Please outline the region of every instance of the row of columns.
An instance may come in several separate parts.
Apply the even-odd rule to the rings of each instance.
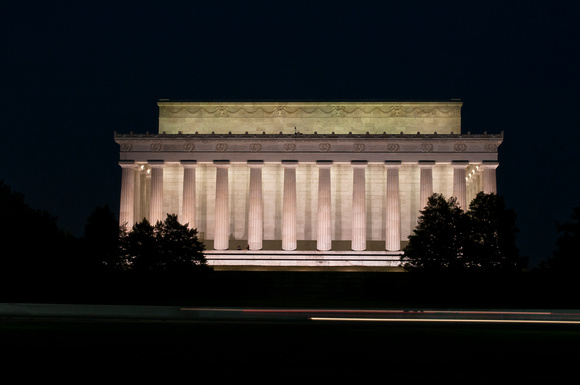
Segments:
[[[396,251],[400,249],[400,231],[401,223],[399,177],[400,161],[385,161],[387,177],[385,250]],[[262,250],[263,220],[262,172],[264,161],[248,161],[250,173],[249,209],[248,216],[248,243],[250,250]],[[214,250],[224,250],[229,248],[229,218],[228,177],[229,161],[214,161],[216,176]],[[361,251],[366,249],[366,185],[365,177],[366,161],[352,161],[353,173],[352,214],[352,250]],[[297,161],[282,161],[284,176],[282,219],[282,250],[295,250],[297,246],[296,215],[296,175]],[[331,250],[332,239],[331,232],[331,182],[330,173],[333,161],[317,161],[319,172],[318,188],[317,237],[317,249],[323,251]],[[131,161],[120,162],[122,169],[120,224],[134,223],[135,163]],[[197,161],[181,161],[184,170],[182,215],[181,221],[195,227],[196,220],[195,215],[196,195],[195,174]],[[163,205],[163,161],[149,161],[151,172],[150,223],[164,220]],[[453,161],[452,165],[453,169],[453,194],[462,208],[467,208],[466,187],[466,170],[469,163],[465,161]],[[428,197],[433,194],[433,169],[436,161],[420,161],[420,208],[427,204]],[[495,172],[498,162],[483,162],[483,193],[497,193]]]

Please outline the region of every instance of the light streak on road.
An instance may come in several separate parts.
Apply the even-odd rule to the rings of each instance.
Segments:
[[[355,321],[378,322],[429,322],[502,323],[511,323],[560,324],[580,324],[580,312],[576,310],[565,311],[527,310],[498,309],[480,310],[449,310],[415,309],[304,309],[262,308],[182,308],[180,310],[195,312],[205,317],[252,318],[258,318],[272,320],[278,319],[282,320],[286,319],[320,321]]]
[[[316,321],[344,321],[383,322],[451,322],[455,323],[459,322],[470,323],[521,323],[544,324],[580,324],[580,321],[568,321],[546,320],[518,320],[496,319],[459,319],[455,318],[441,319],[418,318],[414,319],[406,318],[357,318],[345,317],[341,318],[331,317],[310,317],[311,320]]]

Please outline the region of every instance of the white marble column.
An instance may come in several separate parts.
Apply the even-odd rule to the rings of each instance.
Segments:
[[[396,251],[400,250],[401,233],[400,230],[401,224],[400,201],[399,178],[400,161],[386,161],[385,166],[387,173],[387,186],[386,209],[386,236],[385,247],[387,251]]]
[[[188,228],[196,228],[196,172],[197,162],[194,160],[183,160],[181,163],[184,172],[183,185],[182,210],[180,221],[183,224],[188,224]]]
[[[424,209],[428,202],[428,198],[433,194],[433,168],[436,162],[432,161],[419,161],[420,177],[420,200],[419,204],[420,210]]]
[[[483,192],[487,194],[493,193],[497,194],[496,169],[499,165],[499,163],[495,161],[484,161],[481,166],[483,169],[482,175],[483,177]]]
[[[120,201],[120,209],[119,222],[121,226],[126,225],[128,230],[130,230],[135,222],[134,218],[135,208],[135,161],[120,161],[119,164],[122,168],[121,194]]]
[[[298,161],[282,161],[282,166],[284,169],[284,182],[283,201],[282,224],[282,249],[287,251],[296,250],[297,246],[296,219],[296,172]]]
[[[151,187],[150,210],[149,220],[151,225],[155,225],[158,221],[164,221],[163,204],[163,177],[164,161],[160,160],[153,160],[148,162],[151,168]]]
[[[453,175],[453,196],[455,196],[459,205],[461,209],[466,210],[468,209],[469,202],[467,202],[466,179],[466,170],[468,165],[468,161],[452,161]]]
[[[321,251],[326,251],[331,250],[332,245],[331,222],[331,178],[330,173],[332,165],[332,161],[317,161],[317,165],[319,170],[318,193],[318,208],[317,245],[317,249]]]
[[[264,161],[248,161],[248,166],[250,169],[250,181],[249,202],[248,225],[248,244],[250,250],[261,250],[263,241],[263,206],[262,183],[262,169],[264,165]]]
[[[134,211],[134,221],[137,222],[141,221],[143,217],[141,214],[143,205],[142,198],[142,192],[143,188],[142,183],[143,179],[142,176],[144,168],[144,165],[138,165],[135,169],[135,178]]]
[[[353,251],[361,251],[366,250],[366,183],[365,174],[367,165],[367,161],[352,161],[351,165],[353,169],[353,190],[352,213],[352,234],[351,247]]]
[[[136,218],[136,222],[140,222],[144,219],[148,218],[150,210],[149,210],[151,198],[151,168],[144,169],[141,170],[140,180],[141,178],[141,195],[140,202],[141,200],[140,216]]]
[[[229,161],[213,161],[216,168],[216,188],[215,211],[214,249],[219,250],[226,250],[229,246],[229,217],[228,178],[228,169],[230,165]]]

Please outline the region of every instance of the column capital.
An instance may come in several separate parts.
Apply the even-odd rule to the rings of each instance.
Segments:
[[[160,168],[164,167],[165,162],[162,160],[148,160],[147,162],[151,168]]]
[[[322,168],[328,168],[332,167],[333,163],[333,161],[327,160],[318,160],[320,161],[316,161],[316,163],[317,167]]]
[[[136,166],[136,164],[134,160],[121,160],[120,162],[119,160],[119,165],[123,168],[135,168]]]
[[[364,160],[355,160],[351,161],[351,166],[354,168],[366,168],[368,164],[368,162]]]
[[[432,168],[435,166],[436,162],[432,160],[421,160],[418,162],[419,168]]]
[[[387,168],[398,168],[400,167],[402,163],[401,161],[393,160],[387,160],[386,162],[385,160],[384,166]]]
[[[195,168],[197,165],[197,161],[195,160],[181,160],[180,163],[184,168]]]
[[[283,160],[281,161],[282,167],[287,168],[296,168],[298,165],[298,161],[296,160]]]
[[[260,160],[248,160],[247,163],[248,167],[251,168],[262,168],[264,165],[264,161]]]
[[[213,163],[215,167],[222,168],[229,168],[230,164],[230,161],[228,160],[214,160]]]
[[[465,160],[455,160],[451,162],[451,166],[454,168],[463,168],[465,169],[469,165],[469,161]]]
[[[485,160],[481,163],[480,167],[487,169],[495,169],[499,166],[499,162],[497,161],[485,161]]]

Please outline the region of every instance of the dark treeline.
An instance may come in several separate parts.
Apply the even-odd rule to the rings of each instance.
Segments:
[[[533,305],[536,299],[541,306],[549,306],[556,299],[563,304],[570,304],[567,298],[575,298],[575,281],[561,277],[576,275],[580,259],[580,208],[574,209],[570,222],[557,225],[560,235],[554,253],[540,267],[524,272],[518,270],[517,276],[479,274],[437,270],[437,274],[365,273],[216,272],[195,266],[205,266],[202,243],[194,243],[188,255],[196,256],[186,261],[175,259],[173,255],[182,255],[176,239],[196,237],[195,231],[186,230],[179,225],[175,216],[168,216],[165,222],[152,225],[144,221],[129,229],[123,229],[111,209],[107,206],[97,207],[88,215],[83,237],[76,238],[58,227],[56,218],[45,211],[32,208],[25,202],[25,198],[0,180],[0,238],[3,248],[0,264],[0,302],[26,302],[35,301],[163,303],[212,300],[220,302],[247,299],[307,300],[354,301],[368,300],[395,306],[402,302],[433,305],[484,304],[501,306],[507,300],[509,305]],[[513,246],[513,213],[507,210],[509,245]],[[489,231],[476,229],[481,236],[492,235]],[[445,229],[442,222],[435,229]],[[483,237],[479,245],[487,244]],[[486,253],[493,253],[495,249],[487,249]]]
[[[203,293],[203,289],[213,270],[207,266],[203,252],[203,243],[197,241],[197,232],[178,223],[176,215],[169,215],[164,222],[152,225],[145,220],[130,229],[120,226],[112,210],[107,206],[97,207],[88,215],[83,236],[75,237],[58,227],[57,218],[45,211],[36,209],[27,204],[23,195],[14,191],[0,180],[0,241],[3,247],[0,260],[0,302],[148,302],[165,302],[171,299],[196,298]]]

